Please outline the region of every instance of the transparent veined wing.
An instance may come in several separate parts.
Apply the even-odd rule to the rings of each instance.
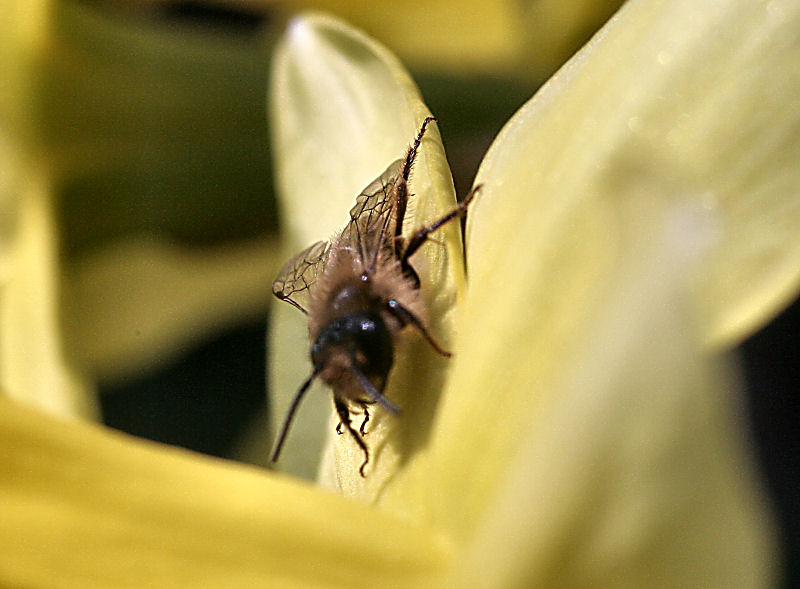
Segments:
[[[273,293],[278,299],[288,302],[306,314],[309,289],[316,279],[323,271],[330,252],[330,243],[326,241],[318,241],[300,252],[288,261],[273,282]]]
[[[399,159],[394,162],[377,178],[361,191],[350,213],[350,220],[343,230],[338,243],[350,248],[356,252],[365,268],[372,267],[381,249],[393,250],[394,233],[392,223],[394,216],[396,189],[398,183],[403,181],[401,175],[405,159]]]
[[[397,185],[401,180],[401,174],[405,159],[399,159],[394,162],[377,178],[361,191],[350,213],[350,219],[338,237],[334,238],[333,243],[324,241],[316,242],[289,260],[273,283],[273,294],[278,298],[291,304],[307,314],[307,303],[309,290],[316,279],[323,272],[332,247],[345,247],[355,252],[364,268],[368,268],[373,265],[381,249],[393,251],[393,229],[390,222],[394,219],[394,211]]]

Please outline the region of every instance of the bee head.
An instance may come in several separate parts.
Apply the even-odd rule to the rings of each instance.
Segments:
[[[335,384],[350,379],[352,370],[356,369],[372,381],[377,389],[381,390],[393,363],[393,343],[391,334],[380,314],[368,312],[357,312],[336,318],[322,328],[311,348],[311,357],[315,372],[319,374],[321,379],[336,388]]]

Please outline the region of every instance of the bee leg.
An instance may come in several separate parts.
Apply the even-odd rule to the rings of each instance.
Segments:
[[[342,435],[344,433],[342,429],[342,422],[340,421],[336,426],[335,430],[338,435]]]
[[[419,289],[421,284],[418,274],[410,264],[411,263],[406,262],[404,267],[402,264],[402,245],[403,242],[401,238],[400,245],[395,244],[395,251],[398,258],[401,259],[401,269],[404,276],[412,282],[414,289]]]
[[[401,258],[401,268],[404,274],[409,274],[414,272],[409,263],[409,259],[425,242],[428,239],[429,235],[453,219],[463,217],[466,213],[469,205],[480,188],[480,185],[473,188],[463,201],[459,203],[451,211],[429,225],[421,228],[415,232],[409,240]]]
[[[419,331],[438,354],[447,357],[452,357],[451,353],[445,350],[436,342],[417,316],[407,309],[394,299],[390,299],[386,304],[388,310],[403,326],[410,325]]]
[[[427,116],[424,120],[412,145],[408,149],[402,175],[403,179],[407,181],[409,178],[414,161],[415,161],[417,152],[427,128],[428,124],[437,120],[432,116]]]
[[[365,430],[366,425],[370,420],[370,416],[368,408],[368,402],[364,401],[358,401],[364,413],[364,418],[359,428],[359,431],[363,437],[367,433]]]
[[[351,423],[349,410],[346,404],[339,398],[334,395],[334,401],[336,409],[341,421],[340,423],[344,425],[353,438],[364,453],[365,458],[359,469],[360,475],[365,478],[364,468],[369,461],[369,451],[364,441],[353,428]]]
[[[436,120],[434,117],[430,116],[425,118],[412,145],[408,149],[400,179],[395,189],[396,193],[394,198],[395,200],[395,253],[399,256],[402,246],[402,227],[407,207],[408,195],[408,182],[417,153],[428,124]]]

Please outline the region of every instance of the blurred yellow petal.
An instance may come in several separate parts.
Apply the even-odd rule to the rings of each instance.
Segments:
[[[93,417],[95,413],[94,392],[72,363],[74,359],[62,348],[58,298],[59,263],[51,189],[49,182],[39,168],[26,162],[19,151],[14,150],[8,136],[4,136],[0,127],[0,206],[5,214],[0,229],[0,385],[10,397],[29,402],[54,414]]]
[[[386,514],[290,480],[271,476],[252,468],[202,457],[188,452],[142,442],[92,426],[63,423],[0,398],[0,466],[1,540],[0,585],[8,587],[86,586],[231,587],[258,586],[305,587],[353,587],[367,579],[380,586],[417,587],[439,574],[449,557],[448,545],[430,529],[402,522]]]
[[[800,46],[794,39],[800,20],[800,6],[792,2],[753,3],[744,1],[720,2],[630,2],[515,118],[483,162],[478,180],[487,183],[485,206],[496,191],[509,200],[511,192],[525,191],[519,202],[535,212],[526,231],[516,236],[517,242],[505,244],[509,251],[524,246],[546,253],[568,231],[607,231],[596,255],[613,246],[617,229],[598,222],[605,210],[592,211],[637,180],[642,190],[669,201],[689,197],[719,211],[721,240],[709,259],[702,283],[697,288],[705,340],[718,347],[734,344],[762,325],[795,296],[800,285],[800,243],[796,229],[800,220],[800,178],[795,164],[800,158],[800,111],[794,106],[800,90]],[[508,206],[502,211],[492,211],[491,223],[502,225],[520,213]],[[574,220],[575,230],[565,223],[575,209],[585,221]],[[473,227],[477,239],[488,223]],[[560,222],[564,227],[557,235],[550,234]],[[513,149],[515,157],[503,157]]]
[[[526,378],[526,367],[536,363],[537,358],[518,353],[513,381],[504,385],[512,390],[495,389],[480,406],[473,402],[471,431],[488,429],[485,435],[506,445],[490,444],[502,456],[478,456],[473,467],[493,458],[505,466],[496,476],[470,468],[469,477],[490,476],[489,509],[480,505],[476,522],[471,522],[463,497],[472,491],[463,482],[467,478],[446,465],[442,480],[450,488],[455,477],[461,476],[460,493],[447,508],[462,530],[465,527],[473,529],[455,566],[452,587],[769,587],[775,581],[775,544],[741,421],[740,407],[731,408],[732,396],[738,393],[727,364],[705,356],[692,321],[688,286],[712,240],[714,220],[682,204],[662,212],[662,226],[638,223],[639,234],[628,241],[609,277],[601,282],[599,300],[587,302],[593,308],[584,321],[581,342],[565,352],[563,369],[553,368],[540,378],[554,384],[546,389]],[[525,396],[539,402],[536,408],[527,411]],[[508,414],[520,415],[509,433]],[[499,402],[499,412],[486,407]]]
[[[769,534],[760,521],[764,514],[740,444],[725,438],[739,427],[729,413],[736,393],[724,380],[697,385],[667,353],[678,353],[682,336],[690,351],[708,350],[708,342],[730,343],[761,324],[798,289],[797,172],[787,155],[800,149],[797,114],[788,71],[766,74],[757,61],[769,56],[774,63],[796,63],[795,19],[776,24],[774,10],[744,2],[720,4],[632,2],[526,106],[511,120],[486,157],[476,180],[484,186],[468,223],[469,288],[463,308],[455,357],[430,444],[429,491],[436,500],[431,516],[463,539],[471,536],[511,470],[522,440],[553,427],[569,428],[569,413],[581,405],[570,398],[572,379],[582,379],[587,408],[605,391],[597,366],[607,366],[612,384],[631,376],[631,406],[595,413],[591,431],[575,412],[575,444],[598,447],[598,475],[615,488],[627,475],[610,458],[633,424],[669,420],[649,444],[642,442],[629,456],[631,472],[648,472],[655,476],[631,480],[631,500],[664,507],[665,512],[651,512],[642,542],[681,537],[707,559],[722,554],[731,571],[748,571],[755,580],[768,578]],[[684,321],[663,332],[669,350],[617,342],[628,330],[646,340],[633,320],[648,321],[646,311],[637,313],[616,332],[603,332],[598,321],[616,298],[621,299],[619,268],[651,239],[675,230],[675,251],[640,266],[644,285],[666,273],[682,248],[710,248],[693,275],[676,273],[678,292],[690,291]],[[544,499],[543,510],[562,493],[579,506],[596,506],[595,520],[559,528],[539,527],[537,507],[531,513],[531,534],[562,535],[563,544],[533,568],[581,558],[580,550],[594,550],[591,526],[625,526],[612,507],[602,511],[608,486],[581,484],[583,462],[543,465],[529,477],[558,474],[561,486],[535,482]],[[682,567],[678,548],[649,564],[665,575],[675,566],[690,579],[701,573],[697,560]],[[712,221],[701,231],[687,223],[671,227],[672,214],[683,207],[708,211]],[[614,556],[621,570],[647,560],[630,537]],[[673,414],[634,399],[661,394],[672,380],[675,384]],[[669,303],[652,296],[654,325],[649,337],[662,338],[658,325],[670,325]],[[699,425],[678,401],[698,394],[709,423]],[[650,467],[637,471],[636,460],[650,462],[662,454],[677,461],[672,470]],[[593,350],[614,349],[625,357],[602,363],[584,349],[600,337]],[[647,379],[637,372],[637,363],[660,375],[650,389],[637,390]],[[528,450],[539,459],[562,460],[552,445]],[[672,134],[683,113],[691,120],[691,135]],[[553,570],[539,568],[534,579],[547,586]],[[638,412],[624,425],[616,416],[616,410]],[[757,311],[740,322],[742,305]],[[702,363],[685,365],[686,371],[704,370]],[[706,502],[710,509],[701,516],[693,511]],[[602,572],[588,570],[585,585]],[[752,118],[770,124],[753,128]]]
[[[573,55],[614,13],[623,4],[623,0],[538,0],[534,2],[523,2],[517,3],[521,10],[525,23],[526,34],[523,39],[524,46],[521,66],[530,68],[534,73],[550,75]]]
[[[266,305],[272,295],[270,281],[279,263],[277,238],[254,239],[227,245],[194,249],[178,244],[169,239],[150,236],[117,240],[96,251],[85,253],[71,265],[62,285],[64,312],[70,326],[64,338],[73,355],[90,368],[94,377],[106,383],[126,378],[177,357],[186,350],[187,343],[210,337],[216,331],[245,320],[263,320]]]
[[[325,239],[344,226],[356,195],[392,162],[402,157],[429,112],[412,80],[397,59],[377,43],[338,20],[317,14],[293,19],[284,40],[276,50],[271,83],[271,112],[274,125],[277,182],[282,199],[289,243],[288,256],[316,240]],[[348,436],[336,436],[337,457],[335,472],[329,469],[323,477],[346,494],[370,498],[387,485],[387,479],[427,435],[448,362],[429,351],[429,345],[411,333],[402,353],[407,360],[395,367],[386,395],[404,409],[402,419],[377,412],[369,444],[375,450],[370,476],[365,479],[357,474],[361,452]],[[413,260],[423,282],[422,296],[428,303],[431,331],[446,347],[452,339],[454,303],[464,286],[463,259],[457,223],[452,223],[439,232],[440,243],[427,244]],[[415,226],[436,218],[455,204],[454,188],[436,124],[428,127],[414,166],[411,188],[415,195],[408,223]],[[289,380],[272,380],[271,390],[277,401],[272,405],[277,419],[282,419],[286,406],[310,368],[285,370],[308,356],[308,342],[301,348],[279,345],[295,336],[280,330],[285,325],[295,333],[303,330],[304,317],[286,304],[280,314],[294,314],[294,325],[281,318],[273,335],[272,375],[295,375]],[[315,399],[313,392],[305,402],[322,404],[326,413],[331,414],[331,401]],[[332,433],[334,423],[324,429]],[[286,448],[293,443],[291,433]]]
[[[421,0],[401,2],[381,1],[367,3],[349,0],[300,0],[291,5],[322,10],[336,14],[368,32],[394,50],[413,69],[440,71],[472,76],[483,74],[523,77],[546,76],[553,72],[602,25],[621,4],[621,0],[540,0],[536,2],[516,2],[512,0],[445,0],[433,3]]]
[[[0,7],[0,157],[13,150],[16,160],[1,164],[0,183],[24,181],[38,194],[31,203],[39,209],[26,217],[49,215],[39,223],[41,248],[50,248],[47,260],[41,252],[16,264],[25,268],[26,290],[6,297],[6,316],[19,324],[2,324],[4,374],[21,373],[8,357],[34,366],[35,379],[2,380],[11,395],[45,398],[48,405],[67,405],[56,386],[34,391],[31,380],[43,382],[53,369],[40,354],[26,349],[32,333],[43,334],[43,321],[57,321],[59,333],[47,344],[89,375],[108,381],[185,352],[194,341],[235,322],[264,316],[269,301],[270,255],[265,237],[246,246],[197,247],[197,243],[217,242],[217,236],[252,235],[254,227],[267,231],[275,204],[270,202],[266,169],[263,85],[268,46],[262,33],[219,35],[199,27],[173,26],[162,19],[142,20],[106,5],[59,0],[7,0]],[[26,312],[18,307],[46,299],[52,308]]]
[[[4,73],[0,82],[0,384],[7,395],[36,405],[54,414],[95,416],[94,392],[73,364],[74,358],[62,348],[58,282],[60,278],[60,264],[54,207],[52,174],[30,152],[26,140],[31,131],[27,121],[35,102],[31,97],[36,80],[35,54],[47,32],[46,7],[42,2],[32,2],[24,8],[13,2],[0,5],[0,68]]]
[[[364,3],[347,0],[317,0],[297,3],[302,6],[311,7],[346,17],[348,21],[374,35],[389,46],[412,65],[424,65],[463,72],[496,71],[500,68],[510,68],[514,63],[526,32],[519,19],[520,9],[518,4],[507,0],[470,0],[463,2],[444,1],[432,3],[421,0],[401,3],[393,2]]]

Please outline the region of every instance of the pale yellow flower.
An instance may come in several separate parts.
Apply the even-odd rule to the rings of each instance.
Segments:
[[[6,585],[48,586],[295,586],[495,587],[766,586],[773,580],[773,545],[769,519],[736,418],[737,386],[719,354],[756,328],[798,293],[800,240],[796,234],[800,113],[792,105],[800,89],[796,35],[800,11],[792,2],[631,2],[507,124],[482,163],[477,180],[483,187],[467,221],[467,282],[455,225],[416,258],[437,336],[456,352],[452,361],[438,358],[412,335],[405,342],[386,394],[404,408],[400,417],[379,415],[367,441],[377,452],[366,479],[357,475],[361,456],[348,436],[335,437],[322,461],[321,480],[333,493],[294,479],[129,440],[86,425],[59,422],[3,399],[0,417],[4,553],[0,579]],[[288,229],[288,251],[328,235],[342,225],[354,195],[404,151],[428,110],[401,64],[383,48],[338,20],[312,15],[294,20],[275,59],[272,89],[280,190]],[[432,126],[414,172],[415,220],[430,219],[453,205],[454,194],[439,134]],[[276,344],[285,371],[274,392],[292,395],[308,368],[290,361],[307,355],[307,344],[287,341],[303,330],[301,317],[281,319]],[[305,405],[331,406],[310,395]],[[438,122],[446,140],[447,121]]]

